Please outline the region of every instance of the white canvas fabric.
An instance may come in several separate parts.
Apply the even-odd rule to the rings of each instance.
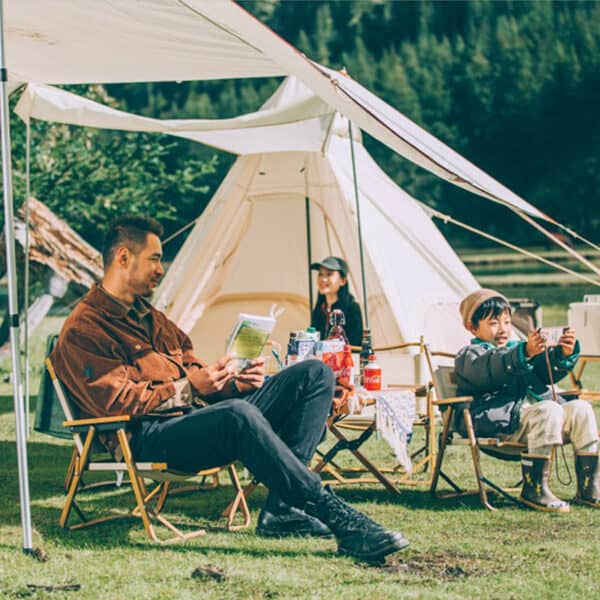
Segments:
[[[274,302],[286,309],[276,328],[274,338],[284,344],[289,331],[306,327],[310,321],[305,197],[309,198],[311,218],[311,250],[314,261],[333,254],[344,257],[350,265],[350,290],[362,301],[357,223],[347,120],[337,115],[322,142],[324,151],[287,151],[240,155],[187,239],[156,294],[157,305],[189,333],[200,355],[209,359],[217,358],[224,351],[224,342],[239,312],[267,313]],[[421,334],[434,346],[457,351],[469,338],[460,321],[458,304],[465,295],[479,286],[419,204],[387,177],[369,155],[356,134],[355,149],[365,252],[370,324],[376,346],[417,340]],[[270,110],[276,109],[298,82],[290,78],[265,106]]]
[[[15,111],[24,122],[34,119],[107,129],[166,133],[209,145],[236,154],[244,154],[292,150],[320,151],[330,126],[335,111],[311,92],[294,77],[287,81],[285,98],[270,107],[266,105],[259,111],[229,119],[197,119],[163,120],[149,118],[129,113],[95,102],[59,88],[43,84],[28,84],[15,107]]]
[[[184,244],[157,293],[158,303],[192,338],[202,357],[217,358],[239,311],[267,313],[273,301],[286,308],[274,336],[283,343],[289,331],[309,324],[308,259],[305,198],[310,198],[312,251],[314,261],[331,254],[343,256],[351,266],[350,283],[354,294],[362,303],[357,223],[347,120],[321,101],[296,78],[289,77],[258,112],[226,120],[181,120],[163,121],[131,115],[50,86],[35,84],[28,87],[15,108],[22,119],[36,118],[98,127],[162,132],[185,137],[223,148],[240,155]],[[416,340],[422,335],[435,347],[455,351],[468,339],[458,315],[458,303],[462,297],[479,286],[421,207],[382,172],[364,148],[357,127],[354,132],[366,265],[370,323],[377,346]]]
[[[282,75],[294,75],[321,100],[401,155],[452,183],[479,195],[541,219],[553,220],[502,185],[349,77],[314,63],[234,2],[226,0],[61,0],[21,0],[6,4],[6,39],[8,75],[11,81],[46,83],[65,83],[191,80]]]
[[[5,40],[9,79],[27,82],[70,83],[200,80],[284,75],[285,71],[272,58],[240,36],[221,17],[214,21],[202,8],[214,3],[218,13],[228,1],[160,0],[19,0],[5,3]],[[235,6],[237,18],[253,18],[241,8]]]

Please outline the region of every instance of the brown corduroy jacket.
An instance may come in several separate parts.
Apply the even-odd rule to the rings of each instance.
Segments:
[[[140,298],[136,301],[138,310],[130,310],[95,284],[66,320],[51,358],[58,376],[82,411],[82,415],[95,417],[117,415],[142,416],[152,411],[175,393],[174,381],[186,376],[190,372],[206,365],[193,354],[192,343],[188,336],[162,313]]]

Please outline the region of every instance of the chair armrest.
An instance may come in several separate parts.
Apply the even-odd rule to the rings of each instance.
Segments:
[[[582,394],[583,390],[578,388],[572,388],[574,389],[570,389],[557,391],[558,394],[567,400],[572,399],[579,398]]]
[[[128,415],[119,415],[119,416],[92,418],[64,421],[62,425],[68,428],[73,432],[80,433],[87,431],[91,427],[95,427],[100,432],[105,432],[116,431],[120,429],[124,429],[127,423],[131,422],[131,417]]]
[[[473,396],[462,396],[460,397],[451,397],[433,401],[433,404],[439,406],[445,406],[453,404],[465,403],[469,403],[473,401]]]
[[[382,352],[400,350],[405,349],[411,347],[422,348],[423,344],[422,342],[405,342],[405,343],[383,346],[373,348],[374,353],[378,354],[378,353]]]
[[[78,426],[89,426],[103,424],[122,422],[125,423],[130,421],[131,417],[128,415],[116,415],[118,416],[102,417],[94,418],[78,419],[66,421],[63,422],[63,426],[67,427]]]
[[[414,391],[416,396],[425,396],[430,388],[430,384],[401,384],[391,383],[387,385],[388,389]]]

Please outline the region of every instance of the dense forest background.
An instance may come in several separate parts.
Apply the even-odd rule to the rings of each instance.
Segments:
[[[411,2],[340,0],[313,2],[262,0],[240,2],[243,6],[310,57],[333,68],[346,68],[351,76],[537,207],[592,239],[598,241],[600,170],[600,3],[587,1],[551,2],[497,1]],[[148,213],[158,217],[171,234],[200,214],[234,159],[232,155],[166,136],[101,131],[34,122],[32,128],[31,192],[65,219],[89,241],[98,247],[105,223],[122,212]],[[159,118],[225,118],[258,109],[279,84],[279,79],[85,86],[68,88],[127,111]],[[540,241],[506,209],[462,191],[415,166],[367,136],[364,143],[384,170],[413,196],[464,221],[517,243],[534,244]],[[25,128],[15,116],[12,129],[16,205],[23,201]],[[442,226],[452,243],[458,246],[484,244],[458,228]],[[164,249],[171,257],[183,240],[182,235]]]

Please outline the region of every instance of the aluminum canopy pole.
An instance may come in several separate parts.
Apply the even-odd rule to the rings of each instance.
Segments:
[[[348,127],[350,142],[352,164],[353,178],[357,216],[357,221],[359,242],[360,260],[363,299],[364,309],[364,316],[365,328],[369,329],[369,318],[367,294],[364,260],[364,253],[362,235],[362,230],[360,212],[359,192],[358,188],[356,167],[352,123],[350,119],[348,121]]]
[[[30,193],[30,154],[31,132],[30,120],[28,119],[26,123],[26,170],[25,209],[25,242],[24,281],[23,314],[25,315],[24,324],[24,376],[25,380],[24,385],[25,425],[28,437],[30,432],[29,416],[30,406],[30,380],[29,361],[30,357],[29,352],[29,317],[30,299],[29,295],[30,273],[30,259],[29,255],[30,247],[30,205],[29,201]]]
[[[23,551],[28,554],[32,553],[32,533],[26,440],[27,436],[21,382],[20,353],[19,320],[14,230],[14,220],[12,195],[11,156],[7,84],[7,73],[5,61],[3,18],[3,0],[0,0],[0,117],[2,156],[2,174],[7,267],[9,316],[12,368],[12,381],[16,427],[16,436],[23,545]]]

